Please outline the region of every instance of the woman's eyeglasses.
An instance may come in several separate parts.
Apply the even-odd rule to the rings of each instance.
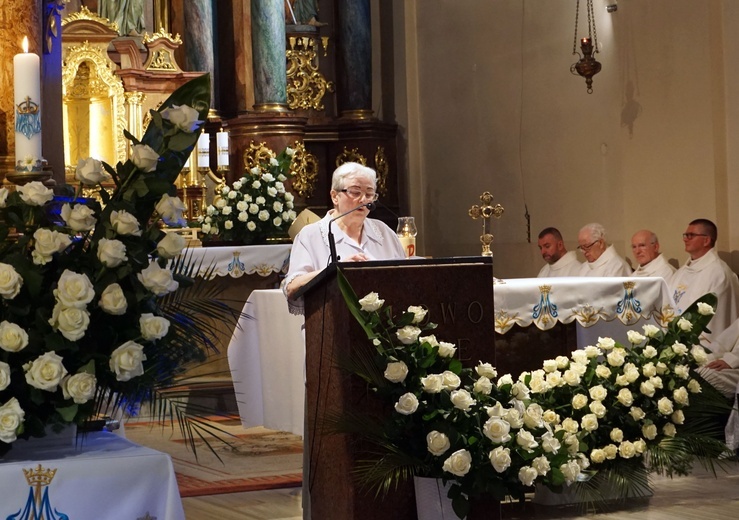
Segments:
[[[365,192],[358,188],[346,188],[338,191],[345,193],[349,197],[355,200],[357,200],[361,198],[365,198],[371,201],[376,201],[379,196],[376,192],[372,191]]]

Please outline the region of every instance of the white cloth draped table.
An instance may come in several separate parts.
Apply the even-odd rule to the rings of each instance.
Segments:
[[[190,265],[199,266],[195,276],[203,277],[209,269],[214,268],[213,276],[240,278],[245,275],[256,274],[263,277],[267,277],[274,273],[286,272],[287,264],[292,244],[272,244],[270,245],[257,245],[226,247],[205,247],[188,249],[184,251],[182,256],[188,258]]]
[[[169,455],[135,444],[110,432],[95,432],[78,438],[79,447],[71,439],[65,444],[43,445],[36,447],[17,445],[0,462],[0,479],[3,497],[0,501],[0,518],[38,518],[22,513],[34,507],[34,494],[36,486],[28,482],[25,472],[38,471],[39,497],[43,503],[43,520],[57,520],[66,516],[71,519],[93,518],[97,520],[145,519],[170,520],[184,520],[184,513],[171,460]]]
[[[305,367],[305,348],[303,332],[304,317],[290,314],[284,294],[278,289],[252,291],[242,311],[254,319],[242,318],[232,337],[228,347],[228,359],[241,420],[244,427],[263,426],[270,429],[289,432],[302,436],[304,431]]]

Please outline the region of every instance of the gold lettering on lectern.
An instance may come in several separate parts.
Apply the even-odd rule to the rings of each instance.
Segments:
[[[475,324],[481,323],[484,318],[485,312],[483,305],[478,301],[472,301],[467,304],[466,308],[466,317],[469,322]],[[450,303],[440,302],[439,306],[441,313],[441,323],[448,323],[455,324],[457,317],[457,303]],[[458,316],[463,319],[465,315]],[[461,312],[465,312],[463,308]]]

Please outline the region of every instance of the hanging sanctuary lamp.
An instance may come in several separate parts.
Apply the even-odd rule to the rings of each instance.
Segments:
[[[585,78],[587,91],[590,95],[593,91],[592,86],[592,77],[601,70],[601,63],[594,58],[594,53],[598,53],[597,36],[593,6],[593,0],[586,0],[586,8],[588,23],[588,36],[580,39],[580,42],[582,54],[577,52],[579,8],[580,0],[577,0],[576,10],[574,40],[573,43],[573,55],[577,55],[581,58],[569,68],[573,74],[577,74]]]

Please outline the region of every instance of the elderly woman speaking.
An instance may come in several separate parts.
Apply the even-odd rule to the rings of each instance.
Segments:
[[[334,237],[337,257],[341,262],[395,259],[405,259],[404,250],[394,231],[381,221],[367,218],[370,211],[366,204],[377,200],[375,171],[358,163],[348,162],[338,167],[333,174],[330,195],[334,206],[322,220],[304,227],[295,238],[291,253],[289,271],[282,285],[293,312],[303,310],[295,307],[293,299],[295,292],[328,265],[331,260],[331,250],[329,238],[329,222],[345,213],[332,224],[331,230]]]

